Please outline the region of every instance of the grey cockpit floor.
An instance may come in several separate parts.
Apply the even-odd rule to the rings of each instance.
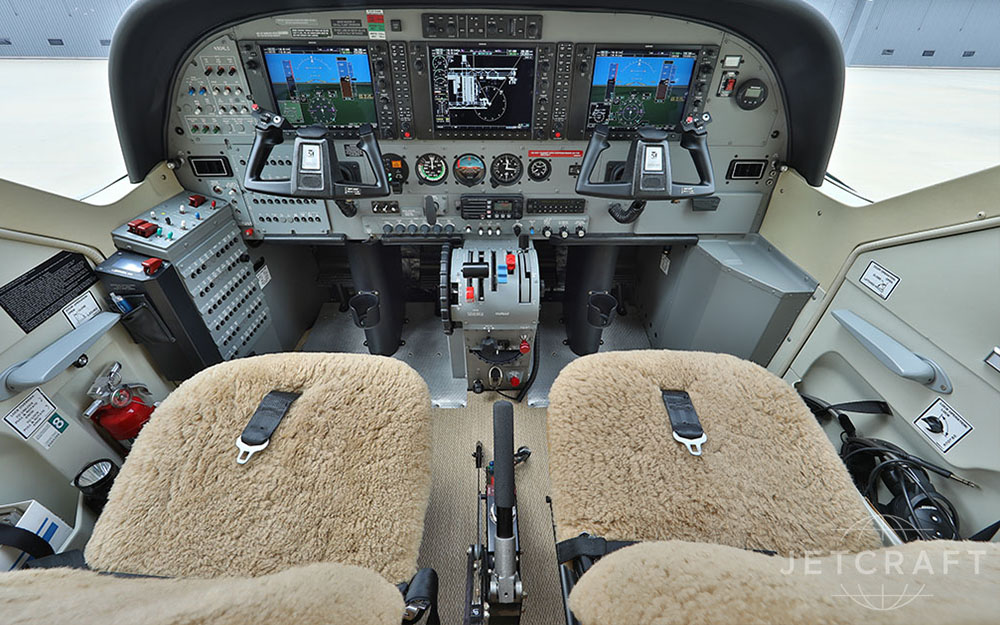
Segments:
[[[427,382],[434,407],[453,408],[466,406],[467,391],[465,379],[453,378],[447,342],[439,317],[435,316],[433,306],[428,303],[410,303],[406,309],[407,322],[403,329],[404,344],[395,355],[415,369]],[[524,401],[531,407],[543,407],[548,405],[548,393],[552,383],[562,368],[577,356],[563,343],[566,334],[561,321],[561,303],[547,303],[542,305],[539,324],[540,362],[536,378]],[[340,312],[337,303],[328,303],[323,306],[317,319],[301,347],[301,351],[367,353],[363,331],[355,327],[349,312]],[[611,326],[604,331],[602,351],[648,349],[650,345],[638,314],[633,312],[623,316],[616,316]]]

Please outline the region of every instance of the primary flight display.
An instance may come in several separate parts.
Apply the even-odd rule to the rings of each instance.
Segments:
[[[275,103],[279,113],[294,125],[319,125],[335,128],[356,127],[364,123],[375,125],[377,121],[368,49],[363,46],[265,46],[262,50]]]
[[[643,126],[652,126],[668,130],[675,130],[685,109],[697,55],[696,51],[648,49],[598,49],[595,55],[594,70],[591,83],[587,127],[591,129],[600,124],[619,129],[633,129]]]

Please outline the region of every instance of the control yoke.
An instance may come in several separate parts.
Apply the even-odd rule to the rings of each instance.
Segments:
[[[261,174],[274,147],[284,142],[284,131],[293,129],[285,118],[258,108],[254,112],[256,136],[251,151],[244,181],[245,188],[251,191],[274,195],[293,197],[308,197],[338,200],[345,200],[366,197],[382,197],[390,195],[390,187],[379,147],[371,125],[365,124],[360,127],[360,139],[357,146],[365,155],[376,179],[374,184],[365,184],[342,180],[336,151],[327,137],[327,129],[318,125],[297,129],[292,158],[292,178],[262,180]]]
[[[576,183],[576,193],[581,195],[615,199],[640,200],[665,200],[710,195],[716,191],[704,124],[687,127],[681,137],[680,145],[689,152],[694,162],[700,181],[696,183],[673,182],[669,155],[668,132],[650,127],[639,128],[629,150],[622,182],[594,182],[590,180],[602,152],[610,147],[608,140],[609,128],[605,125],[600,125],[595,128],[585,153],[580,174]]]

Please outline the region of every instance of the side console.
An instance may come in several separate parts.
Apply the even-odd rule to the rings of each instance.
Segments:
[[[124,314],[123,322],[137,342],[145,345],[163,371],[173,379],[184,379],[206,366],[225,360],[279,349],[278,338],[273,328],[269,308],[255,274],[248,250],[233,217],[232,209],[227,200],[186,193],[175,196],[114,230],[111,236],[120,252],[100,266],[98,271],[115,304]]]
[[[529,245],[523,248],[513,239],[497,240],[467,240],[464,247],[452,250],[450,270],[450,321],[455,326],[449,340],[454,377],[467,377],[470,389],[477,393],[486,390],[516,390],[527,382],[532,372],[532,359],[539,316],[541,291],[537,252]]]

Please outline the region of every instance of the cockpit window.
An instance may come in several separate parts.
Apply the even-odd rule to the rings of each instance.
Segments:
[[[0,152],[0,178],[63,196],[79,199],[92,198],[97,192],[121,179],[126,173],[112,115],[106,59],[0,58],[0,133],[5,148]]]
[[[838,134],[828,172],[863,198],[876,201],[896,196],[995,166],[1000,165],[1000,69],[973,69],[880,67],[848,67],[843,108]],[[823,190],[838,186],[828,178]]]

